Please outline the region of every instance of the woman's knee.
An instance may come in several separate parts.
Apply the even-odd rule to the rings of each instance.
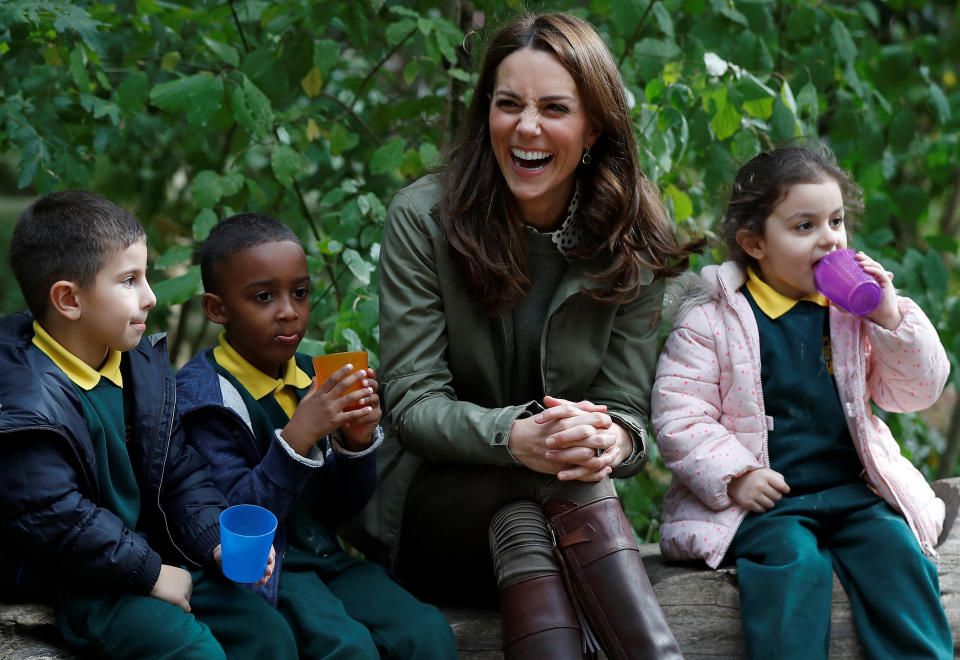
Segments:
[[[548,573],[558,573],[560,568],[553,551],[553,542],[546,518],[540,505],[532,500],[522,500],[506,505],[497,511],[490,523],[489,536],[491,554],[498,586],[501,590],[524,579]]]

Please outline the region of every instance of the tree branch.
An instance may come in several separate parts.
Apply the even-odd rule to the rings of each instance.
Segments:
[[[250,51],[247,41],[246,41],[244,32],[235,9],[233,0],[229,0],[229,4],[233,19],[236,26],[238,30],[245,53],[249,53]]]
[[[642,28],[646,21],[654,6],[658,0],[652,0],[641,17],[634,31],[628,40],[623,53],[618,61],[618,68],[622,66],[625,60],[634,46],[635,46]]]
[[[335,96],[325,91],[321,91],[319,96],[331,100],[340,106],[345,112],[345,114],[350,116],[359,126],[365,130],[378,145],[382,145],[383,143],[381,138],[375,134],[369,126],[350,106],[339,99]]]

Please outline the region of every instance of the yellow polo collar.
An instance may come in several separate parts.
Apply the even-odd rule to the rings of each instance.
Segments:
[[[219,345],[214,350],[214,358],[218,364],[232,374],[254,398],[258,400],[271,393],[276,395],[282,392],[285,387],[290,386],[297,389],[302,389],[311,385],[311,378],[297,366],[295,358],[291,358],[284,368],[283,378],[272,378],[251,364],[236,351],[226,340],[225,332],[221,332],[219,336]]]
[[[758,307],[771,319],[776,319],[791,310],[800,300],[809,301],[824,307],[829,306],[829,300],[821,294],[815,292],[799,300],[793,299],[780,293],[759,278],[753,267],[749,267],[746,285]]]
[[[111,350],[105,363],[99,370],[95,370],[70,352],[49,335],[35,320],[33,324],[34,335],[31,342],[51,359],[67,376],[74,383],[86,391],[93,389],[100,381],[101,377],[106,378],[118,387],[124,387],[120,370],[121,353],[115,350]]]

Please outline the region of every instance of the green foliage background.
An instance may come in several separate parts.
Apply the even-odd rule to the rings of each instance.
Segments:
[[[67,188],[89,188],[131,208],[147,227],[158,307],[151,317],[152,330],[168,329],[176,364],[215,339],[198,306],[200,284],[194,249],[217,221],[241,209],[263,211],[288,222],[303,239],[315,280],[308,352],[365,348],[377,357],[377,259],[385,208],[398,188],[437,164],[471,92],[484,39],[499,22],[525,8],[512,0],[266,0],[72,2],[9,0],[0,7],[0,239],[5,248],[14,216],[38,193]],[[642,164],[660,187],[682,235],[711,234],[736,166],[761,149],[811,135],[825,138],[865,190],[867,209],[854,242],[894,271],[898,287],[921,304],[938,328],[953,363],[954,386],[960,372],[960,311],[957,270],[960,223],[960,59],[959,8],[947,1],[594,0],[586,2],[555,1],[527,9],[573,11],[594,23],[619,61],[630,98]],[[940,432],[918,415],[890,416],[907,454],[931,477],[954,474],[960,442],[960,405]],[[657,507],[670,477],[655,458],[643,476],[618,485],[641,537],[656,539]],[[4,264],[0,308],[9,313],[23,304]],[[697,266],[723,258],[713,249]]]

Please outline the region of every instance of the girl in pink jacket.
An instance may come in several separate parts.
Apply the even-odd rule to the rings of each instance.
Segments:
[[[896,295],[891,274],[866,254],[857,253],[857,261],[882,286],[882,301],[872,313],[859,318],[831,304],[815,290],[813,268],[826,253],[847,247],[846,213],[862,209],[862,193],[825,148],[793,147],[762,153],[743,166],[735,177],[722,231],[733,261],[705,268],[698,283],[685,292],[677,321],[660,358],[653,394],[652,419],[662,457],[674,476],[665,500],[660,533],[662,554],[674,559],[701,559],[714,569],[726,558],[736,562],[745,642],[750,658],[827,658],[833,573],[837,575],[849,595],[859,637],[870,658],[953,658],[951,634],[940,600],[934,548],[943,524],[944,507],[918,470],[902,455],[887,426],[870,411],[870,400],[889,412],[915,411],[934,404],[946,381],[950,365],[933,326],[914,301]]]

